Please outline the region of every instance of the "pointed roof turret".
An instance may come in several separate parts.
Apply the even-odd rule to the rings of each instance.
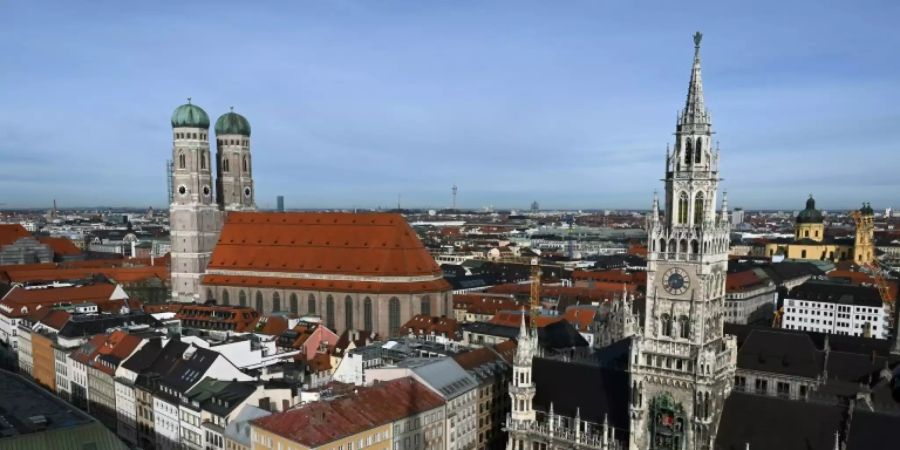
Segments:
[[[709,124],[709,119],[704,100],[701,71],[700,52],[700,45],[702,38],[702,34],[698,31],[693,36],[695,46],[695,50],[689,88],[687,96],[685,108],[681,115],[681,124]]]

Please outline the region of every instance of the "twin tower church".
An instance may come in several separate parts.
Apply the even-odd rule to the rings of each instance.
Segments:
[[[596,368],[539,357],[536,331],[522,326],[510,390],[512,409],[505,426],[509,436],[508,450],[541,450],[564,448],[683,450],[713,448],[724,403],[732,389],[737,352],[735,339],[722,333],[729,233],[729,221],[724,197],[718,212],[719,151],[713,144],[710,115],[704,103],[700,59],[701,34],[697,33],[687,98],[676,124],[674,148],[667,153],[663,205],[655,197],[648,221],[648,270],[645,313],[642,319],[629,307],[618,309],[632,325],[619,348],[626,368]],[[272,213],[255,211],[249,122],[234,111],[221,116],[215,123],[215,180],[209,135],[210,118],[199,106],[189,103],[178,107],[173,114],[173,197],[171,205],[172,274],[173,296],[180,301],[214,300],[220,304],[253,307],[264,314],[279,311],[320,316],[325,324],[339,333],[353,328],[389,336],[415,314],[450,315],[450,288],[437,265],[401,215],[374,213]]]
[[[383,336],[392,335],[416,314],[445,315],[452,310],[449,285],[439,267],[400,214],[376,213],[360,214],[346,213],[256,212],[251,149],[251,127],[246,118],[232,111],[221,116],[214,125],[215,141],[209,136],[210,120],[203,108],[189,102],[175,109],[171,120],[173,139],[171,176],[173,193],[170,208],[171,276],[173,300],[183,302],[215,302],[220,305],[251,307],[265,315],[278,312],[319,316],[327,327],[338,333],[351,330]],[[216,142],[215,159],[211,153],[210,142]]]

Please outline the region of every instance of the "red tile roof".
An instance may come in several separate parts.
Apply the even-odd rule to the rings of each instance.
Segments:
[[[504,311],[498,313],[490,320],[488,322],[493,324],[514,327],[518,327],[521,325],[522,315],[522,311]],[[536,325],[539,329],[550,324],[565,320],[559,316],[551,316],[539,315],[536,319]],[[530,315],[526,315],[525,320],[526,324],[530,325]]]
[[[371,387],[358,389],[355,393],[333,400],[310,403],[299,408],[257,419],[252,422],[254,426],[278,435],[304,446],[317,447],[413,415],[439,407],[444,403],[442,398],[428,388],[409,377],[376,384]]]
[[[436,335],[445,335],[450,338],[456,340],[461,339],[460,326],[456,319],[445,317],[436,317],[428,315],[418,314],[400,327],[400,334],[406,334],[410,332],[416,335],[429,335],[433,333]]]
[[[755,286],[765,283],[765,280],[761,278],[752,270],[747,270],[745,271],[728,273],[726,277],[726,292],[736,292],[748,289]]]
[[[121,284],[136,283],[153,279],[168,280],[170,272],[168,268],[164,266],[130,267],[73,268],[67,268],[52,266],[20,269],[10,267],[6,269],[7,277],[10,282],[24,283],[34,281],[61,281],[91,278],[96,275],[102,275]]]
[[[208,269],[291,272],[383,276],[398,276],[441,275],[440,269],[401,214],[383,213],[283,213],[231,212],[228,216],[209,264]]]
[[[464,370],[472,370],[491,362],[497,361],[503,359],[495,351],[488,347],[485,347],[457,354],[452,357]]]
[[[500,311],[520,308],[519,307],[524,303],[512,298],[496,295],[462,294],[458,294],[453,296],[454,309],[464,309],[468,313],[482,315],[493,315]]]
[[[110,300],[117,285],[107,283],[96,283],[87,285],[71,287],[64,287],[29,289],[17,286],[10,290],[0,302],[5,307],[9,308],[11,312],[7,315],[18,317],[22,315],[22,307],[32,311],[39,306],[49,306],[59,304],[78,304],[88,302],[92,302],[100,306],[111,301]]]
[[[167,312],[175,312],[176,318],[180,320],[187,326],[204,329],[221,330],[228,330],[238,332],[252,332],[259,317],[258,311],[249,307],[168,303],[166,304],[153,304],[144,306],[144,311],[151,314]]]
[[[65,237],[40,237],[38,240],[42,243],[49,246],[56,256],[68,256],[81,254],[82,252],[71,240]]]
[[[563,316],[565,320],[574,326],[577,331],[585,331],[593,323],[598,312],[596,307],[586,306],[572,306],[566,310]]]
[[[10,245],[22,238],[33,236],[20,224],[0,224],[0,246]]]

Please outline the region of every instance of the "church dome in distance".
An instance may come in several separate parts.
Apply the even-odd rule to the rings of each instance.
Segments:
[[[820,210],[815,209],[815,201],[811,194],[806,203],[806,208],[799,213],[796,219],[797,223],[823,223],[824,219],[822,214]]]
[[[229,112],[219,117],[215,124],[215,131],[216,135],[235,135],[250,136],[251,132],[251,128],[247,119],[243,116],[232,111]]]
[[[862,215],[867,215],[871,216],[874,215],[874,211],[870,204],[871,203],[865,202],[867,203],[863,203],[863,204],[860,210],[859,210]]]
[[[210,125],[209,117],[205,111],[198,106],[191,103],[189,98],[187,103],[180,106],[175,109],[172,115],[171,122],[173,128],[183,127],[187,127],[208,129]]]

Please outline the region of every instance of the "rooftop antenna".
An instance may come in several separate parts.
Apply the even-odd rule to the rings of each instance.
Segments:
[[[456,210],[457,206],[457,199],[458,187],[454,184],[452,187],[452,209]]]

